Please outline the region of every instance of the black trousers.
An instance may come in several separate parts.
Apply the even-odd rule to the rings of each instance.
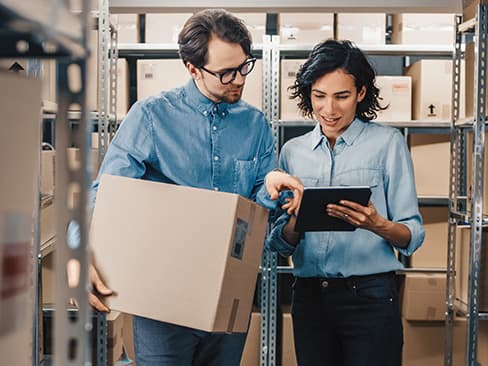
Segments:
[[[296,354],[299,366],[400,366],[403,341],[403,332],[395,276],[392,272],[384,274],[327,279],[313,278],[296,278],[293,287],[292,313]]]

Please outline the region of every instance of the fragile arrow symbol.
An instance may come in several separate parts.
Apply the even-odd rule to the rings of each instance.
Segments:
[[[435,106],[432,104],[428,106],[428,107],[430,111],[430,113],[431,115],[435,113],[434,112]]]

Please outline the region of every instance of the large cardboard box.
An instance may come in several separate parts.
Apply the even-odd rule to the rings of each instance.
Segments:
[[[55,304],[56,299],[55,294],[55,283],[56,279],[55,274],[55,254],[52,252],[43,257],[41,261],[41,284],[42,288],[41,292],[42,296],[41,298],[42,304]]]
[[[414,120],[432,121],[450,121],[451,117],[452,77],[452,60],[441,60],[425,59],[416,62],[405,69],[405,75],[412,76],[412,91],[413,105],[412,114]],[[466,90],[465,81],[464,63],[461,62],[459,116],[461,119],[465,114],[465,99],[464,95]]]
[[[402,315],[407,320],[423,321],[424,320],[432,321],[437,320],[445,320],[446,305],[445,301],[446,297],[446,274],[418,273],[410,273],[405,276],[403,292],[402,309]]]
[[[412,160],[413,162],[417,194],[420,196],[439,196],[448,197],[449,193],[450,146],[450,137],[448,134],[444,135],[431,135],[413,134],[409,136],[409,142]]]
[[[297,362],[294,344],[293,321],[291,313],[289,307],[284,307],[283,310],[282,333],[282,359],[281,366],[296,366]]]
[[[123,119],[126,115],[129,109],[129,84],[128,63],[126,59],[117,59],[117,92],[116,107],[117,119],[119,120]]]
[[[386,30],[386,15],[383,13],[339,13],[337,16],[337,31],[336,38],[340,40],[350,40],[359,45],[370,44],[385,44]]]
[[[427,14],[411,13],[409,14],[394,14],[392,18],[392,43],[397,44],[407,44],[420,45],[424,44],[433,45],[454,45],[455,39],[455,14]]]
[[[425,231],[425,239],[421,247],[415,251],[410,260],[411,267],[418,268],[446,268],[447,264],[448,218],[449,214],[448,207],[420,207],[420,213],[422,217]]]
[[[259,312],[252,312],[251,317],[249,328],[240,364],[240,366],[258,366],[260,363],[260,345],[261,335],[260,331],[261,315]]]
[[[96,263],[107,283],[118,295],[110,299],[110,306],[115,310],[203,330],[221,332],[243,332],[247,331],[258,270],[260,262],[268,215],[266,210],[254,203],[235,194],[165,184],[103,174],[97,196],[97,201],[93,215],[90,240]]]
[[[163,60],[137,60],[137,98],[142,99],[150,96],[157,95],[163,91],[182,86],[188,82],[190,78],[189,73],[180,59],[167,59]]]
[[[317,43],[325,40],[334,38],[334,14],[330,13],[282,13],[280,16],[280,43],[285,44],[301,44],[314,45]]]
[[[112,311],[106,316],[107,324],[107,365],[115,365],[117,361],[122,357],[123,351],[124,314],[116,311]]]
[[[403,318],[403,323],[404,345],[402,355],[402,366],[444,366],[445,342],[445,323],[441,322],[409,321]],[[453,365],[457,366],[465,365],[466,327],[466,322],[462,320],[456,320],[453,329]],[[487,347],[480,346],[478,350],[482,349]],[[484,322],[479,322],[480,325]],[[478,358],[479,362],[482,359]]]
[[[467,21],[475,17],[477,13],[478,6],[481,4],[488,4],[488,0],[463,0],[463,21]]]
[[[242,95],[243,100],[257,108],[262,110],[263,80],[263,75],[262,60],[257,60],[254,68],[251,73],[247,75]]]
[[[456,250],[457,248],[456,265],[457,269],[456,274],[456,298],[460,300],[462,304],[468,304],[469,282],[471,267],[471,259],[470,246],[471,230],[468,226],[467,228],[460,228],[458,231],[457,243]],[[488,230],[484,229],[482,233],[482,246],[480,262],[479,300],[478,303],[479,311],[484,312],[488,312],[488,254],[486,248],[488,248]]]
[[[173,44],[177,44],[178,40],[178,36],[187,19],[191,17],[193,13],[169,13],[165,14],[149,13],[146,16],[145,32],[146,39],[146,43]]]
[[[378,111],[378,116],[376,121],[411,121],[412,88],[411,79],[409,76],[376,76],[376,85],[380,90],[379,95],[381,99],[380,104],[383,106],[388,106],[387,110]]]
[[[245,24],[251,35],[253,44],[263,44],[263,37],[266,31],[266,13],[235,13],[234,15],[243,20]]]
[[[2,95],[0,99],[0,108],[2,115],[0,122],[0,144],[2,153],[0,155],[0,167],[4,173],[0,181],[0,264],[0,352],[2,365],[10,365],[23,366],[32,365],[32,337],[34,289],[32,285],[32,251],[33,213],[39,199],[39,176],[40,140],[41,81],[28,78],[9,72],[0,72],[0,84],[2,88]],[[2,267],[3,262],[9,266]]]

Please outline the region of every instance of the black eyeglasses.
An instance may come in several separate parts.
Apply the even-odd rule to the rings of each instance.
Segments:
[[[219,73],[213,72],[209,70],[202,66],[201,69],[214,76],[220,79],[221,83],[225,85],[230,83],[234,81],[236,77],[238,72],[243,76],[248,75],[253,69],[256,61],[255,57],[250,56],[249,58],[236,68],[227,69]]]

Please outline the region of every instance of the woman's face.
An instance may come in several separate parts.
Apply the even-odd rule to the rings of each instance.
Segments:
[[[357,104],[364,99],[366,88],[364,87],[358,92],[354,83],[354,77],[340,69],[335,70],[335,71],[325,74],[314,82],[311,89],[311,101],[313,112],[321,126],[322,132],[326,135],[328,139],[333,141],[345,131],[355,118]]]

